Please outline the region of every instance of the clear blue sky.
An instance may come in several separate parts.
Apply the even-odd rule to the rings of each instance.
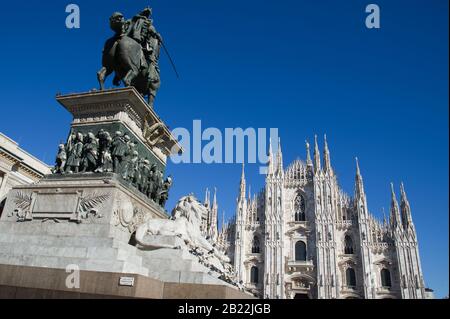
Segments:
[[[285,166],[297,157],[305,158],[304,140],[326,133],[329,140],[333,166],[345,191],[353,193],[355,156],[359,157],[371,211],[379,217],[384,206],[388,210],[390,199],[389,182],[393,181],[397,187],[403,180],[409,197],[420,242],[420,249],[426,282],[441,297],[448,294],[448,178],[449,174],[448,119],[448,0],[397,1],[297,0],[272,1],[196,0],[156,0],[150,2],[154,9],[154,19],[176,62],[181,78],[177,80],[165,56],[161,57],[162,87],[156,102],[157,111],[170,127],[192,127],[192,119],[201,119],[205,127],[278,127],[282,138]],[[147,5],[148,1],[74,1],[81,7],[81,27],[78,31],[65,29],[65,8],[69,1],[33,1],[6,1],[2,5],[0,64],[2,72],[0,83],[1,96],[0,131],[21,143],[21,147],[52,164],[58,143],[66,138],[72,117],[54,100],[54,94],[85,91],[97,87],[96,72],[100,67],[102,45],[111,34],[107,21],[113,11],[122,11],[128,18]],[[217,187],[220,210],[231,216],[234,212],[241,167],[237,164],[193,164],[179,165],[169,164],[168,171],[176,178],[168,208],[182,195],[193,192],[202,198],[206,187]],[[376,2],[381,8],[381,30],[365,29],[365,5]],[[259,165],[247,165],[247,179],[254,190],[263,187],[263,177],[257,173]]]

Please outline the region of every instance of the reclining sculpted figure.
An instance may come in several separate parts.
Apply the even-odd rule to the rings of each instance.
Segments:
[[[151,219],[137,227],[135,238],[141,248],[166,248],[181,249],[186,248],[190,251],[199,256],[199,259],[204,261],[211,266],[215,267],[220,272],[227,272],[225,265],[229,263],[230,259],[215,248],[201,233],[200,227],[202,214],[205,213],[206,207],[201,204],[192,194],[181,198],[172,212],[172,218],[167,220],[159,219]],[[152,243],[151,239],[147,238],[147,235],[177,236],[184,241],[185,247],[179,247]]]

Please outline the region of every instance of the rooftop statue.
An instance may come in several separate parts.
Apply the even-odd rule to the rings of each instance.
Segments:
[[[157,91],[160,86],[160,72],[158,64],[162,39],[161,35],[157,32],[153,24],[151,17],[152,12],[151,8],[146,8],[130,20],[125,20],[124,16],[119,12],[114,12],[110,18],[110,28],[115,32],[114,36],[106,41],[103,51],[102,64],[102,69],[98,71],[97,75],[101,90],[103,90],[105,80],[110,74],[115,73],[113,84],[119,86],[122,81],[126,87],[134,86],[140,94],[147,97],[149,105],[153,108],[153,104]]]

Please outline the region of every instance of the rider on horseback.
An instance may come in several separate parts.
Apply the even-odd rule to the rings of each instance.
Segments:
[[[162,37],[156,30],[151,19],[150,19],[152,12],[151,8],[147,7],[141,12],[139,14],[132,18],[130,27],[128,31],[128,36],[132,38],[141,45],[147,65],[147,71],[150,88],[149,92],[149,104],[152,105],[157,91],[160,86],[160,72],[158,63],[160,52],[160,48],[162,41]]]
[[[115,71],[114,85],[119,85],[122,80],[126,86],[134,86],[143,96],[148,95],[148,103],[152,106],[156,93],[160,86],[160,75],[158,63],[162,39],[160,35],[156,30],[151,19],[151,8],[146,8],[141,12],[130,20],[126,21],[121,13],[117,12],[112,15],[110,19],[110,27],[115,33],[114,37],[107,41],[103,53],[103,67],[98,73],[98,77],[101,89],[104,89],[104,81],[107,76]]]

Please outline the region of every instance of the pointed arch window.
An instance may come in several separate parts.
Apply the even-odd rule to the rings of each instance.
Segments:
[[[296,222],[305,221],[306,219],[305,207],[306,208],[304,197],[302,195],[298,195],[295,199],[294,204],[294,217]]]
[[[250,271],[250,275],[251,283],[254,284],[258,284],[259,280],[259,271],[258,267],[254,266],[252,266]]]
[[[301,241],[298,241],[295,245],[295,260],[298,261],[306,261],[306,246],[305,242]]]
[[[260,242],[257,236],[255,236],[253,240],[252,247],[252,253],[260,253]]]
[[[382,269],[380,275],[381,279],[382,287],[388,287],[390,288],[392,286],[391,279],[390,271],[387,269]]]
[[[347,268],[346,273],[346,283],[348,287],[356,287],[356,279],[355,270],[352,268]]]
[[[352,238],[348,235],[345,236],[344,245],[344,253],[347,254],[354,254],[353,243]]]

